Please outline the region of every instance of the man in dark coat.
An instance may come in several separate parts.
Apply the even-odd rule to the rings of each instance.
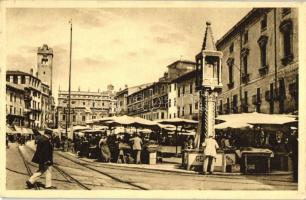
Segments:
[[[52,176],[51,171],[53,163],[53,145],[51,142],[52,134],[53,133],[49,131],[45,131],[45,134],[37,137],[37,144],[36,151],[32,159],[32,162],[36,163],[39,165],[39,169],[31,176],[29,180],[26,181],[28,188],[33,188],[35,183],[39,177],[45,173],[46,173],[46,181],[45,188],[48,189],[56,189],[56,187],[52,186]]]

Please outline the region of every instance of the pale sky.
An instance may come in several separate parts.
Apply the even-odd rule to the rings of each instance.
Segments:
[[[32,67],[36,72],[37,60],[36,55],[37,47],[47,43],[54,50],[53,70],[54,75],[53,82],[53,92],[56,99],[59,86],[63,90],[68,90],[69,46],[70,26],[68,22],[71,17],[73,22],[72,75],[72,89],[77,90],[79,86],[83,90],[89,91],[105,90],[108,84],[113,84],[117,90],[126,84],[130,86],[157,81],[167,70],[166,66],[181,58],[185,60],[194,60],[195,55],[200,51],[205,31],[205,21],[211,21],[215,42],[221,37],[236,23],[252,9],[248,8],[155,8],[131,8],[69,9],[65,8],[57,9],[35,9],[13,8],[7,10],[7,69],[29,72]]]

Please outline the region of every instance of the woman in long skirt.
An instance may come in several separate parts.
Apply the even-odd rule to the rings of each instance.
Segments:
[[[110,150],[107,143],[107,139],[104,135],[100,140],[99,142],[99,146],[101,150],[101,156],[102,162],[110,162],[111,154]]]

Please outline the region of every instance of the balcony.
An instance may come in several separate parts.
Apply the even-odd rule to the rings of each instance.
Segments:
[[[261,66],[263,67],[259,68],[259,70],[258,70],[260,75],[262,76],[268,74],[268,68],[269,70],[268,65],[265,66]]]
[[[242,74],[241,80],[242,78],[242,83],[246,84],[247,83],[249,82],[249,75],[247,72],[246,74]]]

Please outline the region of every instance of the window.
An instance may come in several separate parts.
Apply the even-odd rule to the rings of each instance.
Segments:
[[[169,86],[169,92],[171,92],[171,83]]]
[[[177,92],[178,90],[178,97],[180,97],[180,89],[179,86]]]
[[[177,115],[179,119],[180,116],[180,107],[178,107],[178,110]]]
[[[261,21],[261,31],[262,31],[266,30],[267,26],[267,15],[265,15]]]
[[[219,114],[221,114],[223,110],[223,106],[222,108],[223,104],[222,100],[220,100],[219,103],[219,109],[218,110]]]
[[[248,31],[245,31],[243,35],[243,42],[245,45],[248,41]]]
[[[264,35],[263,35],[258,39],[257,43],[258,42],[260,49],[260,64],[261,64],[260,68],[265,68],[267,65],[267,53],[266,49],[267,47],[267,43],[268,37]],[[263,74],[263,71],[260,71],[260,74]]]
[[[182,95],[186,94],[185,93],[185,85],[183,85],[182,88]]]
[[[193,92],[193,83],[190,83],[190,94],[194,93]]]
[[[83,106],[85,106],[85,104],[87,103],[83,102]]]
[[[95,102],[94,101],[92,105],[93,105],[94,108],[95,106]]]
[[[14,95],[14,102],[16,102],[16,95]]]
[[[176,113],[175,114],[174,112],[173,117],[176,118]]]
[[[185,113],[184,112],[185,110],[183,106],[182,109],[182,115],[183,117]]]
[[[73,115],[73,122],[76,122],[76,117],[77,116]]]
[[[195,109],[198,110],[198,102],[196,102],[195,105]]]
[[[261,65],[262,67],[266,66],[266,45],[264,45],[260,47],[261,53]]]
[[[169,114],[169,119],[171,119],[171,114]]]
[[[62,115],[62,120],[65,121],[66,117],[66,115]]]
[[[13,95],[14,94],[10,93],[10,102],[14,101],[13,100]]]
[[[20,115],[22,115],[22,109],[20,107]]]
[[[174,106],[176,106],[176,98],[174,98]]]
[[[293,28],[292,21],[290,20],[286,20],[282,22],[280,26],[280,31],[282,32],[283,38],[283,56],[282,63],[283,65],[287,65],[289,63],[293,60],[293,44],[292,40],[293,34]]]
[[[232,110],[233,108],[233,113],[238,113],[238,95],[234,95],[233,98],[233,105]]]
[[[261,112],[260,108],[261,104],[261,95],[260,88],[257,88],[256,101],[256,112],[260,113]]]
[[[161,119],[164,119],[164,112],[161,112]]]
[[[230,100],[231,99],[227,98],[226,109],[226,110],[227,115],[230,111]]]
[[[14,114],[12,112],[13,108],[14,107],[10,106],[10,114]]]
[[[231,43],[231,44],[229,48],[229,51],[231,54],[234,50],[234,43]]]
[[[168,107],[171,107],[171,99],[169,99]]]
[[[176,90],[177,86],[176,82],[174,85],[174,90]]]
[[[92,119],[96,119],[96,116],[94,115],[93,114]]]
[[[246,54],[243,58],[243,66],[245,76],[247,73],[248,75],[248,57]]]
[[[18,77],[17,76],[13,76],[13,83],[18,84]]]
[[[192,114],[192,104],[190,104],[189,107],[189,113]]]
[[[21,76],[21,84],[25,84],[25,83],[26,79],[25,81],[25,76]]]
[[[229,65],[228,68],[229,83],[229,84],[233,83],[233,65]]]

